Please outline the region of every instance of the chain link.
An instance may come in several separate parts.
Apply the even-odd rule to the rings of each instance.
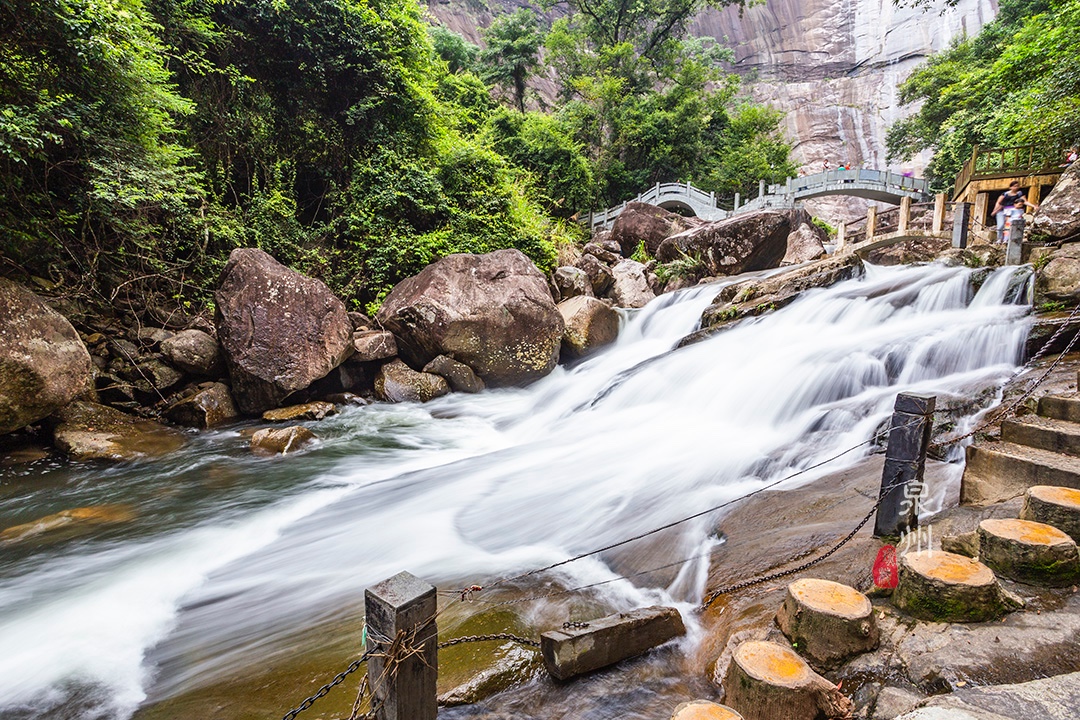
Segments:
[[[495,634],[464,636],[439,643],[438,649],[442,649],[461,644],[479,642],[502,640],[512,641],[522,645],[537,648],[541,646],[539,641],[532,640],[508,633],[497,633]]]
[[[335,687],[343,682],[351,674],[357,671],[360,667],[373,653],[373,651],[368,651],[360,658],[354,661],[343,671],[336,676],[328,683],[322,686],[316,693],[305,700],[298,706],[284,715],[282,720],[292,720],[302,712],[309,708],[318,700],[325,696]]]

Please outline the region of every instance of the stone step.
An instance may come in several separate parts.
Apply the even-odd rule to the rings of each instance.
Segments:
[[[987,442],[969,446],[966,451],[966,466],[961,484],[960,503],[968,505],[985,505],[1007,500],[1024,494],[1029,487],[1037,485],[1053,485],[1080,489],[1080,458],[1008,442]]]
[[[1003,421],[1001,428],[1002,441],[1080,457],[1080,423],[1038,416],[1027,416],[1021,419]]]
[[[1049,395],[1041,397],[1038,403],[1037,414],[1047,418],[1072,422],[1080,422],[1080,395],[1074,393],[1066,395]]]

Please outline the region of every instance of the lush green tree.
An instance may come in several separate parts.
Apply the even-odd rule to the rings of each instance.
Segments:
[[[489,82],[509,89],[520,112],[525,113],[525,97],[528,79],[540,65],[539,53],[545,37],[539,26],[536,13],[526,8],[521,8],[513,13],[499,17],[482,32],[486,45],[478,59],[483,68],[482,77]]]
[[[428,28],[428,32],[435,52],[447,65],[450,72],[455,73],[473,70],[481,48],[476,45],[467,41],[464,37],[442,26],[435,25]]]
[[[891,126],[887,139],[890,157],[906,159],[927,148],[935,152],[927,171],[937,189],[947,189],[975,146],[1004,147],[1032,144],[1042,146],[1049,159],[1080,138],[1080,46],[1074,41],[1080,32],[1080,0],[1002,0],[999,16],[976,36],[959,38],[947,51],[934,55],[900,86],[902,103],[921,103],[917,113]]]

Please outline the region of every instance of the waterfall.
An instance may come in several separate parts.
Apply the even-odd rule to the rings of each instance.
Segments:
[[[1009,378],[1020,361],[1030,323],[1029,308],[1020,303],[1028,276],[1014,267],[994,271],[974,292],[978,270],[930,266],[867,269],[863,277],[806,293],[790,305],[763,317],[747,319],[702,342],[673,351],[717,293],[718,285],[680,291],[627,314],[615,345],[526,388],[448,396],[424,405],[381,405],[353,408],[313,426],[323,443],[308,454],[267,460],[250,456],[239,430],[203,433],[178,457],[126,467],[68,466],[5,484],[0,499],[0,527],[77,505],[127,503],[139,516],[131,524],[71,539],[8,548],[0,563],[0,716],[49,717],[128,718],[148,696],[157,701],[211,682],[218,674],[287,648],[288,638],[361,598],[364,587],[406,569],[446,589],[501,577],[560,560],[710,508],[867,440],[887,421],[897,392],[936,393],[940,405],[972,396]],[[694,555],[714,546],[715,515],[682,524],[662,536],[565,566],[543,578],[566,588]],[[702,559],[654,587],[647,578],[612,583],[593,591],[606,604],[624,609],[657,601],[691,603],[701,600],[706,568]],[[871,451],[867,446],[792,482],[802,484],[854,464]],[[956,488],[935,488],[938,499]]]

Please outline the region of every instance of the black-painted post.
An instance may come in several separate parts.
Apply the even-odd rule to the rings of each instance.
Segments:
[[[367,626],[367,650],[376,652],[368,660],[368,674],[376,720],[435,720],[437,715],[436,681],[437,677],[437,632],[434,618],[437,607],[436,588],[407,572],[402,572],[366,590],[365,595]],[[402,652],[390,657],[381,656],[403,632]]]
[[[953,220],[952,243],[952,248],[966,248],[968,238],[971,209],[971,203],[958,203],[954,204]]]
[[[881,484],[884,498],[878,508],[875,522],[874,535],[881,537],[896,537],[918,525],[918,497],[922,493],[925,463],[932,427],[932,418],[936,405],[936,396],[902,393],[897,396],[892,417]]]

